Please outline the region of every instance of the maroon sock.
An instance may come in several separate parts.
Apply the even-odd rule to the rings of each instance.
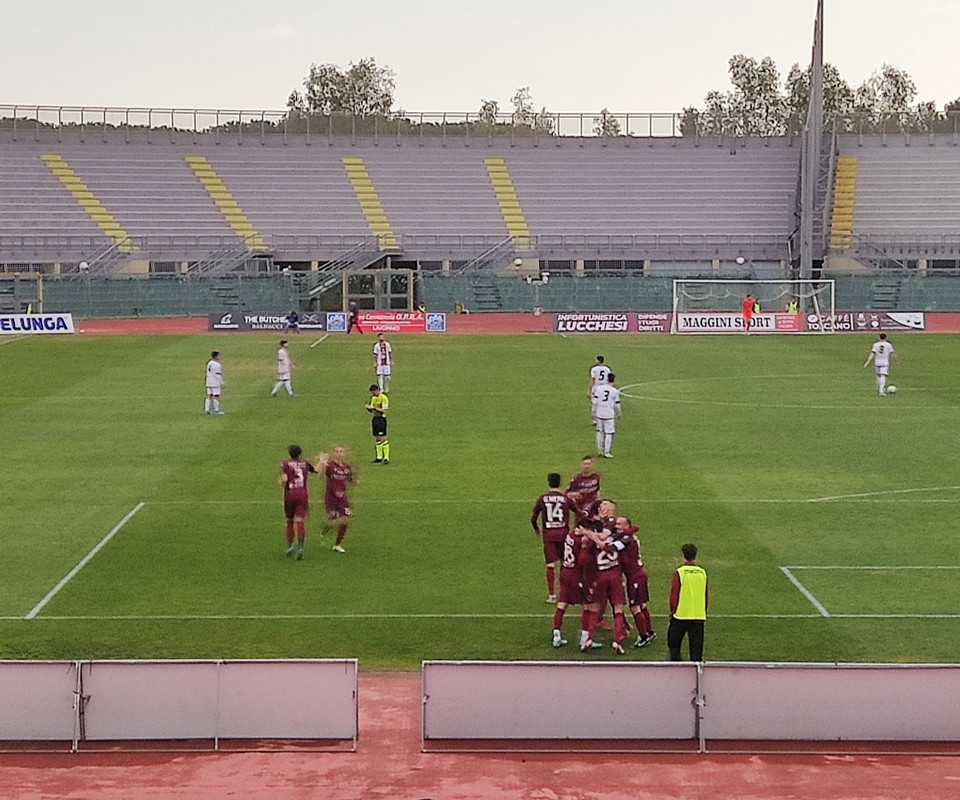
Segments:
[[[296,523],[298,545],[303,546],[305,539],[306,532],[305,531],[305,523],[301,520]]]
[[[552,563],[546,566],[546,577],[548,588],[548,594],[552,596],[555,594],[555,567]]]
[[[294,538],[294,524],[292,519],[286,521],[286,540],[288,545],[292,545]]]
[[[341,544],[345,536],[346,531],[348,526],[345,524],[340,524],[337,530],[336,542],[337,546]]]
[[[565,609],[556,608],[554,613],[553,626],[555,630],[562,630]]]
[[[645,618],[641,610],[632,614],[637,627],[637,632],[639,636],[645,636],[648,631]]]
[[[582,624],[583,630],[587,630],[589,639],[593,639],[596,627],[597,619],[597,613],[589,610],[584,610]]]
[[[628,627],[626,622],[624,613],[621,611],[614,613],[614,629],[615,627],[614,637],[617,642],[622,642],[628,637]]]
[[[646,629],[648,633],[653,632],[654,628],[653,628],[651,616],[648,607],[643,607],[641,612],[644,618],[646,625]]]

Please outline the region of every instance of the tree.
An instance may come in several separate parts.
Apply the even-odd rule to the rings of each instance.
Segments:
[[[836,122],[840,131],[850,130],[851,118],[854,107],[854,92],[835,66],[826,62],[823,69],[824,125],[829,128]],[[809,66],[802,70],[795,62],[791,67],[785,82],[785,126],[787,132],[801,132],[805,126],[810,96],[811,70]]]
[[[735,116],[739,134],[745,135],[771,136],[783,132],[784,101],[780,91],[780,77],[778,69],[770,57],[765,57],[759,63],[754,59],[741,54],[731,57],[729,64],[729,73],[735,89],[731,98],[731,110]]]
[[[552,115],[547,110],[544,105],[538,113],[535,109],[535,104],[529,87],[520,87],[510,100],[514,107],[513,118],[514,126],[528,128],[537,134],[551,135],[555,134],[555,122]]]
[[[681,123],[682,135],[750,135],[767,136],[800,131],[805,127],[810,97],[811,70],[792,65],[781,92],[779,74],[773,60],[765,57],[761,62],[738,53],[729,60],[729,71],[734,90],[707,92],[702,110],[695,107],[684,108]],[[843,132],[883,130],[886,122],[893,116],[902,130],[940,130],[947,116],[936,111],[932,103],[912,104],[916,96],[916,85],[907,72],[886,63],[854,91],[833,65],[825,63],[823,73],[824,125]]]
[[[479,122],[491,126],[497,124],[499,112],[499,103],[495,100],[482,99],[478,115]]]
[[[291,112],[302,114],[317,114],[327,116],[340,113],[359,117],[378,116],[389,116],[394,102],[395,79],[393,71],[385,67],[378,67],[374,59],[369,57],[350,63],[346,72],[334,64],[311,64],[309,75],[303,80],[304,93],[294,90],[288,98],[287,105]]]
[[[611,114],[606,107],[601,110],[599,117],[593,117],[593,132],[595,136],[608,137],[613,137],[621,135],[621,126],[619,120]]]

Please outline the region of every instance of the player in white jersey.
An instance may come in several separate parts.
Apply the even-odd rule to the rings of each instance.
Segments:
[[[291,379],[294,366],[287,347],[287,340],[281,340],[277,355],[277,377],[276,382],[271,392],[271,396],[277,396],[281,387],[285,388],[288,396],[294,397]]]
[[[590,368],[590,384],[588,390],[588,396],[591,400],[591,414],[594,424],[596,424],[596,417],[593,399],[593,391],[596,386],[605,384],[610,371],[609,367],[605,365],[605,357],[599,354],[596,358],[596,363]]]
[[[593,390],[594,410],[596,421],[596,438],[598,454],[606,458],[612,458],[612,444],[615,431],[615,419],[621,416],[621,405],[620,392],[614,384],[616,376],[611,372],[607,374],[606,383],[596,385]]]
[[[878,341],[873,344],[870,352],[864,364],[864,368],[868,366],[872,359],[875,366],[879,396],[886,396],[886,383],[889,372],[890,365],[894,350],[893,345],[887,341],[886,333],[880,333]]]
[[[391,344],[384,337],[383,333],[378,333],[376,342],[373,348],[373,356],[378,385],[381,391],[385,393],[389,391],[392,374],[393,358]]]
[[[223,411],[220,408],[220,402],[221,390],[225,383],[223,377],[223,368],[220,359],[219,351],[213,351],[206,365],[206,397],[204,410],[205,414],[223,415]]]

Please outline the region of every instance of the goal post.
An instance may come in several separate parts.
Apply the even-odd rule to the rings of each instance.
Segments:
[[[835,280],[753,280],[731,279],[681,279],[673,280],[671,333],[743,333],[743,301],[749,294],[756,301],[751,332],[760,333],[803,333],[810,332],[827,333],[834,332],[835,310]]]

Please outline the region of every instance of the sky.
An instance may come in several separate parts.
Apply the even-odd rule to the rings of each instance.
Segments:
[[[477,112],[483,100],[494,100],[507,112],[516,89],[529,86],[535,105],[551,112],[679,112],[684,106],[701,106],[708,90],[730,88],[726,64],[733,54],[774,58],[783,79],[792,64],[810,62],[816,0],[392,0],[0,0],[0,104],[282,110],[292,89],[299,89],[312,63],[333,63],[343,68],[367,56],[396,73],[395,108],[413,112]],[[917,85],[919,100],[933,100],[939,108],[960,95],[956,48],[960,23],[960,0],[825,0],[825,57],[854,88],[887,62],[910,73]]]

